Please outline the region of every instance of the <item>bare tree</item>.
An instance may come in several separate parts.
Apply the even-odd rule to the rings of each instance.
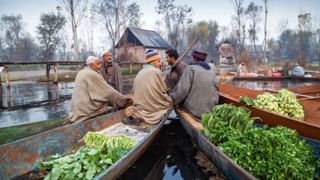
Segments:
[[[61,39],[59,32],[62,29],[66,22],[65,18],[59,14],[57,15],[53,13],[45,13],[40,16],[40,24],[37,28],[38,37],[41,45],[42,51],[42,60],[44,61],[53,59],[56,48],[59,43]]]
[[[132,27],[140,27],[141,25],[141,18],[143,14],[140,9],[140,6],[135,2],[134,2],[129,5],[128,5],[127,9],[128,19],[130,19],[129,23],[128,25]]]
[[[244,0],[232,0],[233,5],[236,13],[236,15],[234,18],[235,22],[236,20],[237,27],[236,32],[237,40],[237,44],[238,56],[240,57],[241,54],[243,50],[245,41],[245,24],[243,18],[244,14],[244,10],[243,3]]]
[[[254,53],[255,55],[257,51],[256,50],[257,32],[258,31],[257,24],[261,21],[260,16],[260,14],[262,10],[262,6],[259,6],[257,5],[253,2],[251,2],[248,6],[245,12],[245,13],[251,21],[249,32],[249,36],[254,48]]]
[[[164,15],[164,19],[166,26],[169,41],[172,46],[177,49],[180,45],[181,48],[183,41],[183,36],[184,38],[183,29],[184,29],[186,24],[190,24],[192,21],[191,17],[192,15],[192,8],[186,5],[182,6],[179,6],[174,4],[174,0],[158,0],[158,4],[155,8],[158,14],[162,14]]]
[[[103,24],[107,31],[107,32],[112,44],[112,52],[114,56],[115,54],[115,48],[116,42],[120,39],[120,35],[125,29],[128,26],[129,22],[134,22],[134,24],[138,25],[140,21],[141,14],[140,12],[140,8],[138,4],[134,3],[127,5],[127,0],[96,0],[92,5],[92,11],[96,13],[102,21]]]
[[[61,5],[63,5],[68,14],[69,19],[71,23],[72,30],[73,36],[73,44],[75,51],[76,56],[76,60],[80,60],[79,42],[78,41],[77,29],[82,19],[86,16],[88,0],[60,0]]]
[[[20,15],[3,15],[1,18],[1,29],[3,29],[5,38],[4,39],[5,43],[7,46],[9,51],[9,55],[10,59],[17,59],[17,57],[13,57],[13,56],[17,56],[16,53],[16,51],[20,43],[20,42],[22,35],[23,27],[22,16]]]
[[[267,23],[268,7],[268,0],[263,0],[264,4],[264,14],[265,12],[264,17],[264,35],[263,46],[264,56],[264,60],[268,59],[267,58],[266,52],[267,46]]]

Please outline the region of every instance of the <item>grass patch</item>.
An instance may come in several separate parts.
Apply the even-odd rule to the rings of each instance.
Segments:
[[[9,80],[10,82],[13,81],[20,81],[25,80],[28,78],[22,77],[9,76]],[[1,76],[1,82],[6,82],[6,80],[4,76]]]
[[[36,70],[41,69],[42,66],[38,64],[10,64],[12,65],[7,65],[9,69],[9,71],[25,71]]]
[[[66,73],[59,73],[58,76],[58,81],[68,82],[72,82],[74,81],[76,76],[78,72],[68,72]],[[40,76],[38,80],[40,82],[46,82],[47,80],[46,76]],[[50,74],[49,79],[49,81],[53,81],[54,79],[54,74]]]
[[[136,75],[139,71],[141,69],[141,65],[139,64],[133,64],[132,67],[132,71],[130,74],[130,69],[128,64],[125,64],[121,66],[121,71],[123,76],[130,75]]]

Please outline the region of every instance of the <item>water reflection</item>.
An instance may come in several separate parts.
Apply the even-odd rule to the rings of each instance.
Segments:
[[[66,83],[62,82],[58,84],[46,83],[41,83],[29,82],[27,83],[22,83],[11,85],[11,87],[10,88],[2,87],[2,93],[1,91],[2,97],[2,108],[10,108],[18,106],[26,105],[30,105],[34,103],[44,102],[48,101],[49,102],[59,102],[60,98],[68,96],[69,98],[72,94],[73,88],[74,87],[74,83]]]
[[[230,82],[230,83],[235,86],[240,87],[251,89],[259,90],[270,89],[278,89],[290,87],[299,86],[313,85],[320,84],[320,82],[318,81],[307,81],[309,82],[301,81],[292,81],[284,80],[266,81],[259,80],[259,81],[240,80],[234,80]]]
[[[4,111],[0,112],[0,128],[2,127],[6,127],[16,125],[24,124],[33,122],[37,122],[44,121],[50,119],[56,119],[64,117],[68,114],[69,110],[69,108],[70,100],[68,100],[63,102],[49,105],[25,109],[20,109],[12,111]]]
[[[135,179],[169,180],[198,179],[216,179],[218,180],[226,178],[221,173],[207,158],[203,153],[198,150],[191,140],[178,120],[174,120],[169,124],[165,125],[161,130],[151,145],[146,151],[118,180]]]
[[[66,83],[62,82],[58,84],[46,83],[25,82],[25,83],[12,84],[10,88],[2,87],[1,90],[1,107],[2,111],[0,111],[0,127],[6,127],[16,125],[42,121],[50,119],[54,119],[61,118],[67,116],[69,109],[70,99],[73,91],[74,83]]]

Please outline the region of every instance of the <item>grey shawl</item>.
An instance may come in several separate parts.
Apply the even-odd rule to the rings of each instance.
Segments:
[[[217,81],[215,73],[211,70],[206,70],[200,66],[196,65],[188,65],[184,71],[178,83],[174,89],[170,94],[173,99],[175,105],[180,105],[181,107],[200,119],[202,113],[211,111],[213,106],[218,103],[219,98]]]

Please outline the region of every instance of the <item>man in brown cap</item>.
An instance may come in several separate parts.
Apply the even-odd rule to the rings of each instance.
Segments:
[[[106,82],[118,91],[122,93],[123,86],[122,79],[121,69],[119,65],[119,64],[112,62],[112,53],[108,51],[104,51],[101,55],[103,61],[102,66],[102,67],[100,70],[101,75],[102,75]]]
[[[218,86],[216,77],[215,73],[211,70],[209,65],[205,60],[208,55],[204,52],[199,50],[195,50],[192,54],[193,59],[190,65],[186,67],[177,85],[170,94],[173,100],[174,105],[178,105],[196,117],[200,118],[203,113],[211,111],[213,106],[218,103],[219,96],[218,93]]]

